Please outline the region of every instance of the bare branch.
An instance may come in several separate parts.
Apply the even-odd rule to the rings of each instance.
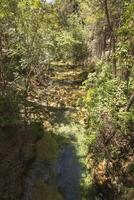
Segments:
[[[133,93],[130,98],[129,102],[128,102],[126,107],[125,110],[127,113],[129,111],[134,102],[134,93]]]

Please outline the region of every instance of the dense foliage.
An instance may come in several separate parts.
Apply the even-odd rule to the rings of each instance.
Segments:
[[[96,59],[93,51],[91,59],[95,61],[94,68],[94,72],[89,74],[88,78],[84,83],[84,87],[87,92],[87,94],[83,101],[88,111],[88,117],[89,137],[94,135],[92,143],[89,146],[89,151],[91,155],[93,166],[97,165],[94,174],[95,181],[99,186],[104,196],[109,199],[116,199],[120,193],[119,199],[131,199],[131,188],[132,184],[130,176],[133,176],[133,153],[132,149],[134,124],[134,113],[133,104],[134,98],[133,94],[134,88],[134,63],[133,54],[134,46],[133,39],[134,41],[133,32],[133,17],[132,10],[134,11],[133,2],[107,1],[98,1],[97,10],[101,13],[99,17],[95,12],[96,20],[96,24],[92,24],[95,26],[99,25],[93,34],[95,34],[97,47],[102,46],[99,50],[99,55]],[[111,191],[111,193],[107,194],[107,191]],[[120,197],[123,192],[124,196]]]

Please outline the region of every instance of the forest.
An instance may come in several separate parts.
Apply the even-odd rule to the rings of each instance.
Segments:
[[[0,200],[134,200],[134,195],[134,0],[0,0],[0,7]]]

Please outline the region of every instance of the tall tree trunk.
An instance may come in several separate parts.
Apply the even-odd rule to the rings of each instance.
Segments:
[[[104,8],[107,21],[107,22],[111,36],[112,47],[113,57],[113,74],[115,78],[117,73],[115,72],[117,71],[115,54],[116,50],[116,39],[112,23],[111,23],[109,11],[108,6],[108,0],[104,0]]]

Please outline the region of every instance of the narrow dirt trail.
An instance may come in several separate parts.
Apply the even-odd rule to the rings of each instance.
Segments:
[[[76,123],[77,122],[78,112],[76,108],[76,100],[83,95],[81,89],[80,91],[79,87],[81,83],[81,79],[82,77],[80,76],[81,72],[80,69],[75,68],[77,69],[61,71],[55,75],[55,83],[56,81],[59,85],[59,94],[60,94],[59,98],[61,102],[60,103],[61,107],[64,103],[64,108],[59,107],[59,112],[55,119],[56,125],[60,129],[62,126],[64,129],[64,133],[60,134],[68,138],[67,140],[67,144],[62,144],[61,146],[58,165],[59,165],[58,182],[59,189],[61,192],[64,200],[79,200],[81,199],[80,188],[80,183],[82,167],[79,161],[79,159],[76,150],[76,146],[77,142],[76,133],[73,132],[70,127],[72,123]]]

